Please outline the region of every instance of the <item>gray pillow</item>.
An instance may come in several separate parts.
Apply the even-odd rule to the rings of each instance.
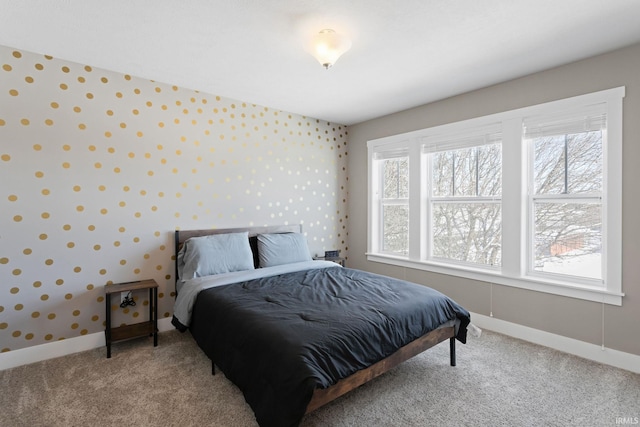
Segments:
[[[186,240],[178,256],[179,278],[184,281],[192,278],[238,271],[250,270],[254,269],[253,255],[250,246],[247,232],[239,233],[220,234],[200,237],[194,237]]]
[[[312,260],[305,237],[299,233],[279,233],[277,234],[261,234],[257,236],[257,242],[260,267],[267,267],[298,262],[308,261]]]

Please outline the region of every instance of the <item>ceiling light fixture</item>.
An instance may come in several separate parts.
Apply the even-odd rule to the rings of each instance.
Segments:
[[[331,29],[322,29],[312,40],[311,53],[320,63],[325,69],[329,69],[339,58],[343,54],[351,48],[351,41],[345,36],[337,33]]]

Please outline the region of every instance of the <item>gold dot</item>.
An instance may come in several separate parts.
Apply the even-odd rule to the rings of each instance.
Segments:
[[[57,279],[56,281],[56,285],[60,286],[64,284],[64,280],[62,279]]]
[[[87,227],[89,231],[93,231],[97,228],[94,225],[90,225]]]
[[[36,177],[38,178],[42,178],[44,175],[44,173],[40,171],[37,171],[35,174]]]
[[[24,308],[23,304],[19,304],[21,303],[14,305],[14,310],[17,311],[19,311],[23,309]]]
[[[42,148],[43,147],[39,144],[35,144],[34,143],[33,148],[36,151],[40,151]]]
[[[93,145],[91,145],[87,148],[91,151],[95,151],[96,149],[97,148]]]
[[[14,269],[12,272],[12,274],[16,276],[20,275],[22,271],[20,270],[22,269]]]
[[[0,258],[0,264],[7,264],[9,261],[9,259],[5,257],[1,257],[3,258]]]
[[[127,261],[123,259],[121,260],[120,261],[120,265],[124,265],[122,266],[126,265]]]
[[[124,207],[126,206],[126,202],[122,201],[120,201],[119,204],[120,207]]]
[[[113,245],[116,247],[119,247],[121,243],[118,241],[114,241]]]
[[[14,221],[17,222],[21,222],[23,218],[21,215],[15,215],[13,218]]]
[[[122,98],[123,96],[124,95],[120,92],[116,92],[116,97],[118,98]]]
[[[28,248],[26,248],[23,250],[23,254],[25,255],[29,255],[32,254],[32,249]]]
[[[48,126],[52,126],[54,124],[53,120],[49,119],[47,119],[46,118],[45,123]]]
[[[51,265],[55,262],[51,259],[47,259],[45,262],[46,265]]]
[[[47,316],[49,320],[51,320],[55,319],[56,316],[55,313],[51,313]]]
[[[108,212],[109,211],[105,208],[103,208],[100,210],[101,214],[106,215]]]
[[[74,315],[72,316],[76,316],[76,317],[80,315],[80,310],[74,310],[72,314]]]
[[[18,197],[15,195],[10,195],[8,198],[9,201],[14,202],[18,200]]]
[[[8,64],[4,64],[3,67],[4,70],[8,72],[12,70],[12,67]]]
[[[30,76],[26,76],[25,79],[26,82],[29,83],[33,83],[34,81],[34,79]]]
[[[75,329],[74,330],[78,328],[79,325],[76,323],[74,323],[71,325],[71,329]]]
[[[67,293],[65,296],[66,301],[67,300],[71,300],[73,297],[71,293]]]
[[[85,96],[89,99],[93,99],[94,97],[94,95],[93,94],[89,92],[88,94],[87,92]]]
[[[101,80],[101,82],[106,84],[107,82],[108,84],[108,79],[106,77],[102,77]]]
[[[79,113],[82,111],[80,107],[76,106],[73,109],[74,112]]]
[[[19,94],[19,92],[17,90],[13,89],[12,88],[9,92],[10,95],[13,96],[18,96]]]
[[[49,296],[47,294],[43,294],[40,298],[43,302],[44,301],[48,300]]]
[[[78,125],[78,128],[82,130],[85,130],[86,129],[86,125],[82,123]]]
[[[67,90],[68,89],[68,85],[63,83],[58,86],[63,90]]]
[[[3,119],[0,119],[0,126],[4,126],[6,123]]]
[[[30,122],[28,119],[24,118],[22,119],[20,120],[22,121],[20,121],[22,125],[27,126],[31,123]]]
[[[50,218],[50,214],[47,212],[43,212],[41,215],[41,216],[43,219],[47,219]]]
[[[95,245],[94,245],[93,249],[97,251],[99,251],[101,248],[101,246],[97,244]]]
[[[104,135],[106,136],[104,137],[110,138],[112,135],[112,133],[108,131],[106,131]]]
[[[77,192],[81,191],[81,187],[79,185],[75,185],[73,188],[74,191]]]
[[[76,205],[76,209],[79,213],[80,212],[84,211],[84,206],[80,205],[78,205],[77,207]]]
[[[87,65],[87,66],[84,67],[85,71],[90,72],[92,72],[92,67]]]
[[[25,339],[28,340],[29,340],[33,339],[34,335],[33,333],[29,333],[25,335]]]
[[[42,284],[43,283],[39,281],[35,281],[33,284],[34,289],[35,288],[39,288]]]
[[[50,106],[54,109],[55,109],[59,108],[59,104],[56,102],[51,102]]]
[[[3,323],[0,323],[0,329],[6,329],[8,326],[9,325],[5,322],[1,322]]]
[[[68,242],[67,245],[68,248],[73,248],[75,247],[75,243],[73,242]]]
[[[63,227],[63,228],[65,231],[69,231],[71,228],[72,227],[68,224],[65,224]]]
[[[140,273],[140,269],[139,268],[135,268],[137,269],[134,269],[134,274],[138,274]]]
[[[20,336],[21,335],[21,331],[14,331],[12,334],[12,336],[16,338]]]
[[[48,334],[46,335],[45,336],[45,340],[49,341],[50,340],[53,338],[52,334]]]
[[[97,315],[93,315],[91,318],[92,322],[93,320],[94,322],[99,320],[99,316]]]
[[[100,169],[102,166],[100,162],[96,162],[94,165],[94,166],[96,169]]]
[[[38,318],[40,315],[41,314],[37,311],[36,311],[32,313],[31,316],[33,318]]]
[[[21,290],[18,287],[14,287],[10,289],[10,293],[12,294],[16,294]]]
[[[92,284],[88,284],[86,287],[87,290],[92,290],[94,289],[94,285]]]
[[[70,168],[70,164],[69,162],[65,162],[62,164],[63,168],[67,169]]]
[[[70,70],[67,66],[63,66],[62,69],[63,72],[65,73],[69,73],[70,71]]]
[[[10,155],[6,154],[2,154],[1,159],[4,161],[10,161],[11,158]]]
[[[159,93],[161,92],[161,88],[160,87],[156,87],[155,90],[158,94]]]
[[[137,137],[143,137],[143,132],[139,131],[136,133]]]
[[[107,273],[106,269],[101,269],[99,272],[100,275],[105,275]]]
[[[13,51],[12,54],[15,58],[19,58],[18,59],[22,57],[22,54],[18,51]]]

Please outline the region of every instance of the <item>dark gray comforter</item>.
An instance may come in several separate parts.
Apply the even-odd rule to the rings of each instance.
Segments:
[[[469,313],[455,302],[439,292],[424,286],[352,269],[335,267],[296,272],[207,289],[198,294],[189,328],[198,344],[232,382],[241,389],[261,426],[296,426],[301,420],[315,388],[324,388],[390,355],[403,346],[450,320],[460,319],[456,339],[466,343],[466,327],[470,320]]]

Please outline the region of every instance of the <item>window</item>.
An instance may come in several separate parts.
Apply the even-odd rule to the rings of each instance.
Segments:
[[[409,229],[409,158],[406,150],[395,151],[391,150],[376,154],[378,173],[376,196],[378,203],[380,236],[379,249],[381,253],[404,255],[408,255]]]
[[[428,206],[430,225],[428,234],[430,251],[430,258],[489,266],[498,266],[501,262],[501,160],[501,145],[498,141],[500,136],[479,134],[476,138],[470,138],[463,141],[448,140],[443,144],[425,147],[426,160],[431,172],[425,175],[432,180],[425,183],[429,193]],[[437,151],[439,145],[461,145],[465,148],[442,151]]]
[[[422,130],[369,142],[369,239],[367,257],[371,260],[612,304],[621,305],[621,226],[622,103],[624,87],[609,90]]]
[[[606,144],[606,105],[602,104],[589,112],[579,111],[560,121],[551,117],[524,120],[524,137],[529,146],[529,169],[532,173],[529,177],[529,211],[532,234],[529,246],[529,270],[532,274],[569,276],[594,286],[601,286],[603,281],[603,206],[604,148]]]

